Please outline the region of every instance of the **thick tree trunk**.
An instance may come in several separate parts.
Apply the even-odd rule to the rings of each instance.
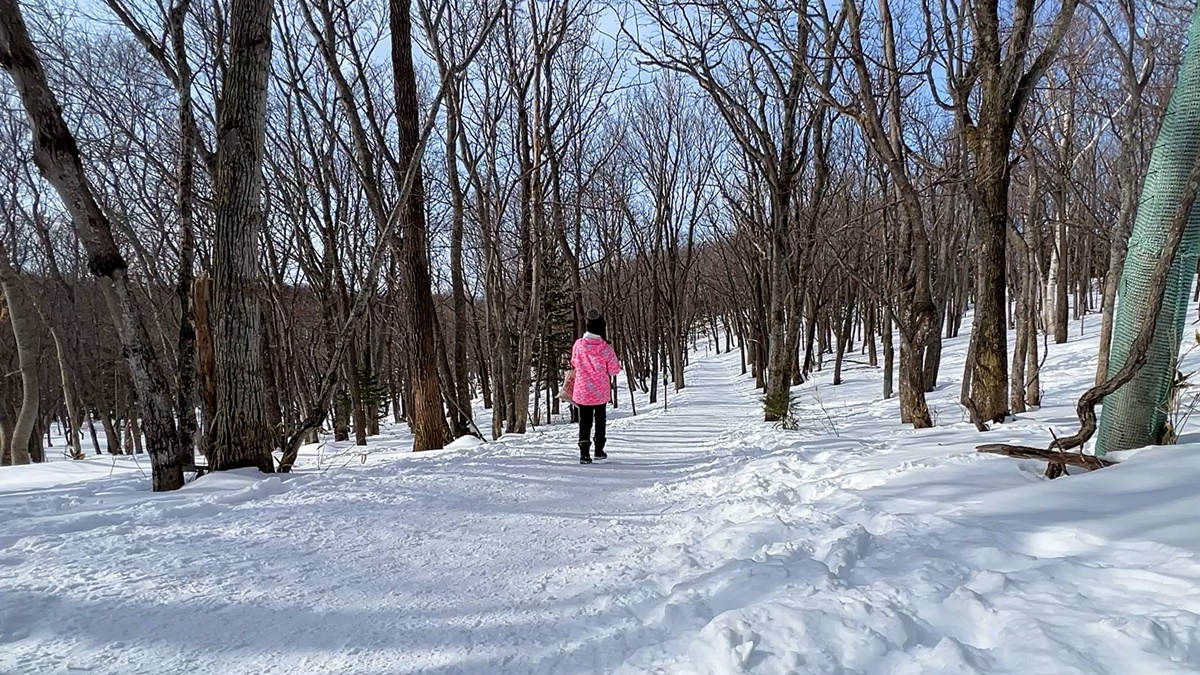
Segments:
[[[262,324],[259,303],[259,234],[264,222],[261,198],[267,76],[270,63],[272,0],[233,0],[228,18],[231,28],[229,66],[224,75],[219,125],[217,169],[214,187],[215,235],[213,255],[213,304],[220,309],[213,329],[217,400],[213,448],[209,463],[214,471],[256,466],[262,472],[274,472],[272,452],[277,440],[268,415],[262,347]]]
[[[1008,378],[1006,320],[1006,273],[1007,207],[1009,176],[1008,153],[1009,142],[1000,137],[1002,129],[994,129],[995,138],[989,139],[977,160],[975,187],[976,199],[974,213],[977,248],[976,306],[971,335],[973,358],[971,366],[971,400],[981,422],[1002,422],[1008,415]]]
[[[427,250],[423,181],[418,153],[420,148],[419,109],[416,80],[412,56],[411,0],[389,0],[389,25],[391,32],[391,51],[397,121],[398,160],[413,177],[407,194],[401,194],[398,215],[398,235],[395,239],[396,252],[402,263],[403,289],[407,297],[408,326],[412,339],[408,356],[408,370],[413,396],[409,417],[414,436],[414,451],[442,448],[449,436],[438,378],[434,314]]]
[[[1038,51],[1030,49],[1034,20],[1014,21],[1009,35],[1002,35],[999,4],[995,2],[976,3],[972,8],[972,29],[975,34],[972,57],[978,106],[972,126],[967,108],[972,94],[971,88],[958,93],[960,131],[964,134],[973,169],[971,179],[973,206],[974,232],[978,245],[976,252],[976,306],[970,345],[971,356],[970,401],[979,425],[1003,421],[1008,413],[1008,374],[1005,305],[1010,157],[1013,131],[1037,84],[1053,60],[1070,27],[1078,0],[1062,0]],[[1019,12],[1033,12],[1032,7]]]

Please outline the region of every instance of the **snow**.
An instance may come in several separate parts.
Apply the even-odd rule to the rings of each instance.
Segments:
[[[1043,480],[1040,464],[974,453],[983,441],[1041,445],[1072,430],[1074,401],[1093,378],[1095,337],[1089,332],[1051,350],[1044,375],[1045,406],[985,435],[975,432],[956,403],[966,338],[948,341],[940,388],[929,398],[939,427],[917,432],[898,423],[895,401],[880,400],[879,370],[848,363],[843,386],[831,387],[827,372],[798,390],[801,430],[784,432],[759,421],[758,395],[733,356],[696,352],[685,391],[672,395],[668,411],[640,399],[636,418],[624,406],[610,414],[609,461],[580,467],[569,425],[557,424],[495,442],[462,441],[440,452],[412,454],[406,431],[389,427],[365,449],[327,442],[305,448],[296,473],[269,477],[249,470],[206,476],[175,493],[154,494],[134,459],[102,457],[0,469],[0,673],[672,673],[1180,673],[1200,671],[1200,533],[1190,522],[1200,510],[1200,438],[1184,427],[1181,446],[1128,453],[1120,466],[1054,481]]]

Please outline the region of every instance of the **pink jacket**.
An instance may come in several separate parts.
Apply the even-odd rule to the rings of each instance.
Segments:
[[[612,347],[601,338],[587,334],[574,343],[570,362],[575,371],[575,377],[572,400],[576,405],[587,406],[605,405],[611,400],[610,377],[620,373],[621,366]]]

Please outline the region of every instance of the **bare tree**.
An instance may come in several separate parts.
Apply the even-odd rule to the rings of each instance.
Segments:
[[[976,301],[971,335],[970,402],[975,417],[982,423],[1003,421],[1008,413],[1008,376],[1006,322],[1006,277],[1008,226],[1008,198],[1012,166],[1011,150],[1015,128],[1036,86],[1053,61],[1071,23],[1078,0],[1064,0],[1054,8],[1040,7],[1032,0],[1017,0],[1010,13],[1001,11],[999,0],[979,0],[964,6],[940,0],[936,6],[926,4],[931,43],[943,46],[930,57],[945,74],[952,102],[945,104],[953,109],[971,160],[969,165],[974,235],[977,244]],[[1033,29],[1050,13],[1049,25],[1039,50]],[[940,90],[936,85],[930,89],[936,96]],[[969,25],[969,37],[964,34],[964,25]]]
[[[172,490],[182,486],[184,457],[180,445],[167,384],[145,328],[138,315],[127,279],[127,265],[117,248],[107,219],[97,204],[83,167],[78,148],[62,117],[61,111],[31,40],[19,7],[14,0],[0,0],[0,67],[9,73],[15,83],[34,132],[34,158],[41,173],[55,188],[71,215],[80,238],[88,250],[90,271],[104,282],[101,286],[119,335],[134,384],[151,451],[154,490]]]

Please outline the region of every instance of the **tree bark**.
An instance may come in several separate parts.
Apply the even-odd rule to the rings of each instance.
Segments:
[[[272,450],[277,440],[268,415],[262,348],[262,324],[259,303],[259,236],[264,217],[260,201],[268,68],[270,63],[272,7],[271,0],[232,0],[229,17],[231,29],[229,65],[223,81],[216,178],[214,188],[216,222],[213,256],[213,304],[220,309],[213,332],[216,373],[216,415],[210,467],[214,470],[254,467],[268,473],[275,471]]]
[[[407,327],[412,337],[408,358],[408,374],[411,382],[413,399],[409,417],[414,436],[414,451],[442,448],[449,436],[438,378],[434,314],[427,249],[427,232],[424,210],[424,189],[418,153],[420,149],[419,109],[416,80],[412,57],[411,0],[388,0],[397,124],[398,160],[414,176],[409,191],[401,195],[398,207],[398,230],[394,243],[401,265],[408,316]]]
[[[195,253],[193,217],[195,158],[194,143],[198,133],[192,111],[191,75],[184,35],[184,23],[191,0],[178,0],[169,12],[168,19],[177,77],[175,84],[178,100],[178,130],[176,206],[179,220],[179,256],[176,295],[180,309],[180,321],[177,342],[176,376],[177,380],[176,403],[179,425],[180,443],[184,454],[194,454],[198,426],[196,416],[196,364],[197,336],[191,304],[194,280],[194,257]]]
[[[1004,131],[996,122],[990,130],[980,130],[980,134],[989,133],[993,136],[977,153],[978,166],[974,190],[975,200],[974,216],[977,245],[976,303],[971,335],[974,346],[971,367],[971,400],[981,422],[1003,422],[1009,412],[1008,399],[1006,312],[1006,266],[1007,208],[1009,177],[1008,150],[1011,139],[1004,141]]]

